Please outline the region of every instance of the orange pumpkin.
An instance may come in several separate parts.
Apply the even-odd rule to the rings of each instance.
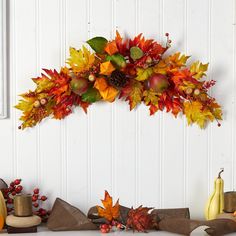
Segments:
[[[1,214],[0,216],[0,230],[2,230],[4,226],[4,218]]]

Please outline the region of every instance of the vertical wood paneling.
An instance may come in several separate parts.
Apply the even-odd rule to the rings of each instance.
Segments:
[[[236,2],[233,0],[232,3],[233,18],[232,22],[233,22],[232,28],[233,34],[233,46],[232,44],[233,50],[233,74],[233,92],[234,90],[232,101],[232,106],[233,104],[232,111],[232,151],[231,155],[232,161],[232,184],[231,188],[234,189],[235,189],[236,178],[236,174],[234,173],[236,162],[236,152],[235,145],[234,145],[236,141],[236,41],[235,43],[236,37]]]
[[[81,108],[77,108],[74,112],[75,113],[67,118],[67,163],[68,173],[67,180],[68,196],[68,200],[73,204],[79,204],[79,207],[83,210],[87,209],[87,200],[88,196],[87,185],[88,178],[86,170],[87,170],[87,137],[87,125],[88,121],[87,116],[82,110]],[[86,0],[71,0],[67,2],[67,55],[70,45],[71,47],[80,48],[84,42],[87,38],[87,19],[86,10],[80,11],[80,14],[78,14],[78,9],[86,9]]]
[[[115,117],[116,107],[116,103],[112,103],[111,112],[111,191],[112,195],[116,197],[117,196],[116,189],[116,183],[115,179],[116,175],[116,164],[115,166],[116,160],[116,153],[115,144],[116,126]],[[114,38],[116,33],[116,0],[112,0],[111,3],[111,34],[110,32],[111,38]]]
[[[35,52],[36,60],[36,71],[37,75],[39,75],[41,71],[40,66],[41,66],[40,59],[40,44],[41,46],[40,39],[40,7],[39,0],[35,0],[35,40],[35,48],[36,54]],[[41,164],[40,145],[40,126],[36,128],[36,143],[37,141],[36,148],[37,172],[37,183],[38,187],[40,185],[41,177]]]
[[[0,121],[0,128],[3,132],[0,132],[1,148],[1,152],[2,152],[1,156],[2,164],[0,167],[1,174],[5,179],[12,178],[15,174],[14,162],[15,146],[14,130],[17,128],[14,117],[14,111],[11,109],[9,109],[9,115],[11,119],[7,118]],[[12,46],[9,51],[10,57],[9,59],[8,57],[8,62],[15,65],[15,61],[14,58],[15,52]],[[12,1],[7,3],[7,6],[12,8],[11,17],[13,19],[15,19],[14,5]],[[14,105],[15,97],[11,96],[7,96],[8,100],[8,105],[11,107],[13,103]],[[15,87],[15,85],[12,80],[11,85],[7,84],[8,90],[13,91],[14,91]],[[13,33],[13,30],[15,21],[14,20],[10,22],[10,28],[11,32],[9,33],[8,31],[8,35]],[[15,41],[11,38],[9,43],[8,41],[8,45],[14,45]],[[12,70],[11,73],[12,77],[15,76],[15,70]],[[8,65],[7,68],[9,69]],[[8,78],[7,81],[9,81]],[[9,78],[9,73],[8,76]]]
[[[61,197],[63,197],[66,201],[68,196],[67,189],[67,174],[68,170],[67,165],[67,122],[68,121],[64,120],[61,123],[61,128],[60,126],[61,132],[61,136],[60,134],[61,140],[60,139],[61,145]],[[60,56],[61,60],[60,65],[62,65],[62,66],[66,64],[66,55],[67,39],[66,16],[67,10],[66,12],[67,7],[66,0],[60,0],[60,42],[61,54]]]
[[[184,202],[184,137],[184,123],[182,119],[177,119],[173,120],[173,116],[170,114],[164,114],[163,129],[163,196],[163,207],[177,207],[183,206]],[[173,42],[173,48],[170,49],[170,52],[177,51],[183,51],[185,46],[184,37],[184,29],[185,31],[184,22],[184,0],[178,0],[174,1],[168,0],[163,2],[163,12],[164,16],[163,20],[164,32],[170,33],[170,37]],[[173,193],[175,193],[175,202],[173,202]]]
[[[160,147],[160,113],[157,112],[155,115],[150,117],[148,108],[143,105],[138,108],[139,112],[139,125],[140,129],[139,136],[140,141],[138,146],[139,154],[138,176],[139,192],[139,204],[149,205],[157,207],[160,207],[160,174],[159,170],[160,166],[160,157],[159,153]],[[148,38],[153,38],[156,40],[160,41],[161,37],[160,36],[161,32],[159,18],[160,20],[160,11],[161,1],[151,0],[146,1],[140,1],[139,8],[139,13],[138,18],[139,20],[138,33],[143,32],[144,36]],[[146,183],[147,178],[153,180],[153,187]]]
[[[205,0],[198,1],[190,0],[144,0],[104,0],[100,1],[90,0],[47,0],[23,1],[10,0],[10,101],[10,118],[0,121],[1,160],[3,161],[0,167],[1,176],[9,180],[13,177],[21,177],[29,188],[38,183],[53,203],[55,196],[61,196],[85,211],[93,204],[97,204],[105,189],[111,191],[115,197],[120,197],[122,204],[130,206],[140,204],[158,207],[174,207],[189,206],[193,217],[202,218],[204,205],[209,193],[212,189],[214,179],[220,167],[224,167],[225,190],[235,189],[235,135],[236,131],[235,96],[236,63],[235,54],[235,20],[236,8],[235,1]],[[68,57],[69,46],[80,48],[89,37],[100,35],[110,39],[116,27],[122,35],[131,36],[143,31],[145,36],[163,41],[164,32],[169,32],[173,43],[170,52],[181,51],[193,56],[191,61],[199,60],[205,62],[210,61],[209,79],[214,79],[218,82],[211,92],[224,107],[224,120],[220,129],[215,123],[200,131],[197,127],[186,127],[186,121],[181,118],[175,119],[169,114],[160,113],[150,118],[147,107],[141,106],[137,110],[129,112],[128,104],[118,101],[113,104],[100,103],[90,107],[86,116],[80,108],[63,121],[48,120],[42,123],[40,127],[24,131],[17,130],[19,114],[13,107],[17,101],[17,94],[35,88],[30,78],[38,76],[41,68],[58,68],[64,64],[65,53]]]
[[[136,203],[136,175],[135,171],[136,161],[136,137],[137,133],[136,126],[136,111],[129,112],[128,104],[121,101],[116,101],[116,119],[115,117],[116,124],[116,140],[115,144],[116,156],[116,191],[122,200],[122,204],[132,205]],[[127,8],[127,1],[123,0],[117,0],[116,5],[117,27],[121,34],[131,37],[135,35],[136,17],[135,9],[136,1],[134,0],[130,0]],[[127,190],[129,196],[127,199]]]
[[[112,152],[111,147],[111,139],[112,135],[111,124],[111,112],[112,106],[109,104],[101,104],[95,104],[90,108],[91,120],[91,185],[91,204],[98,204],[98,199],[100,199],[103,195],[104,190],[111,191],[112,170],[111,166],[112,162],[111,157]],[[100,35],[110,40],[112,23],[111,6],[112,2],[109,0],[100,0],[102,1],[91,0],[90,38]],[[103,9],[104,12],[106,12],[106,17],[98,11],[99,8]]]
[[[207,161],[208,153],[208,129],[205,131],[200,130],[198,127],[193,126],[186,129],[188,132],[188,149],[186,155],[188,161],[187,170],[187,177],[188,181],[187,186],[187,197],[186,202],[190,209],[193,214],[190,214],[194,217],[203,217],[203,211],[205,203],[208,197],[208,159]],[[190,0],[187,4],[187,45],[186,52],[188,55],[192,55],[189,63],[199,60],[203,62],[203,63],[207,63],[208,57],[208,13],[209,11],[208,6],[208,2],[204,0],[198,1]],[[194,200],[199,193],[200,188],[203,190],[201,199],[197,201]],[[199,19],[200,19],[206,23],[199,27]]]
[[[49,119],[47,122],[43,122],[40,128],[40,148],[42,168],[41,173],[42,177],[41,180],[41,184],[52,200],[57,196],[62,196],[61,181],[62,155],[61,149],[62,145],[61,140],[61,125],[60,121],[53,120]],[[40,22],[41,26],[40,33],[41,33],[40,38],[41,45],[40,46],[41,64],[41,68],[54,68],[59,69],[61,62],[61,29],[60,24],[61,20],[60,15],[60,1],[54,0],[46,1],[48,0],[40,0]]]
[[[36,65],[35,26],[35,17],[34,13],[35,5],[35,1],[24,0],[20,2],[18,1],[15,2],[16,12],[16,40],[16,46],[17,50],[16,59],[16,69],[17,73],[16,82],[16,93],[12,96],[18,96],[16,95],[21,94],[34,86],[30,78],[36,76]],[[36,132],[33,130],[27,130],[26,132],[22,132],[16,129],[16,136],[17,144],[16,148],[17,160],[17,175],[24,179],[24,183],[30,188],[32,182],[37,182],[37,175],[34,173],[37,173],[37,161],[36,144],[37,146],[36,137]],[[27,6],[33,11],[29,11],[25,17],[21,17],[22,13]],[[29,167],[27,171],[25,170],[25,166]],[[19,112],[16,113],[20,114]]]
[[[91,161],[91,122],[91,113],[88,113],[88,115],[87,120],[88,118],[87,125],[87,174],[87,206],[90,206],[91,204],[92,194],[91,190],[92,186],[92,180]],[[91,34],[91,23],[90,25],[91,19],[91,0],[88,0],[86,6],[86,11],[87,29],[87,39],[90,38]]]
[[[158,115],[160,116],[159,120],[159,152],[160,164],[158,169],[159,171],[159,182],[160,186],[159,191],[160,208],[164,207],[163,206],[163,191],[164,185],[163,176],[163,115],[162,113]],[[164,0],[160,0],[159,14],[160,14],[159,18],[160,36],[160,40],[163,44],[164,26]]]
[[[225,190],[231,190],[231,179],[232,171],[231,164],[232,145],[236,146],[232,141],[231,128],[232,130],[232,98],[234,93],[232,84],[233,78],[232,67],[233,69],[232,52],[233,54],[232,45],[233,34],[232,27],[232,10],[233,6],[231,1],[224,2],[224,6],[222,9],[222,2],[218,0],[211,2],[212,19],[211,20],[211,40],[210,44],[211,50],[211,61],[212,65],[211,70],[211,75],[212,79],[216,80],[217,84],[212,91],[212,95],[218,98],[218,101],[223,105],[224,117],[224,121],[221,128],[217,128],[216,124],[212,124],[211,147],[212,148],[211,165],[212,174],[211,179],[213,180],[220,168],[224,166],[225,172],[223,176],[228,180],[225,184]],[[219,31],[219,26],[222,22],[222,18],[224,26]],[[221,17],[218,17],[220,13]]]
[[[8,112],[9,118],[1,120],[0,124],[0,128],[2,132],[0,132],[1,148],[1,152],[2,152],[1,156],[2,164],[0,167],[1,174],[3,178],[7,180],[14,177],[16,173],[15,172],[15,138],[14,131],[17,127],[15,120],[15,111],[8,108],[9,114]],[[9,49],[7,57],[7,63],[8,61],[10,65],[7,66],[7,85],[8,91],[15,91],[15,80],[9,84],[9,75],[10,73],[14,79],[15,77],[15,72],[14,68],[9,66],[11,65],[15,65],[15,50],[13,50],[15,43],[15,38],[9,40],[9,35],[16,35],[14,30],[15,28],[15,6],[13,1],[9,2],[6,1],[7,11],[8,13],[8,8],[12,8],[12,21],[7,23],[8,28],[10,25],[10,33],[7,28],[8,35],[7,36]],[[15,102],[15,96],[11,96],[7,95],[8,102],[8,106],[12,106]],[[7,16],[7,20],[9,20],[9,16]],[[9,57],[10,54],[10,59]]]

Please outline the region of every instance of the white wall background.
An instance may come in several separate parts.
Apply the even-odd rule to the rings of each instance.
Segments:
[[[236,186],[236,176],[234,170],[236,166],[235,143],[236,126],[235,99],[236,92],[235,51],[235,37],[236,13],[235,0],[75,0],[9,0],[10,20],[10,68],[9,85],[10,111],[9,118],[0,121],[0,143],[1,153],[0,176],[8,181],[16,177],[23,178],[23,183],[29,189],[37,185],[49,196],[52,203],[57,195],[80,207],[85,211],[94,204],[98,204],[106,188],[115,198],[120,197],[120,202],[128,206],[141,204],[158,207],[190,207],[192,217],[203,217],[204,204],[213,186],[213,182],[220,168],[224,167],[225,190],[233,190]],[[96,35],[103,35],[109,39],[113,37],[117,28],[122,34],[133,36],[142,31],[146,36],[164,42],[164,33],[168,31],[173,42],[171,51],[181,51],[193,56],[191,60],[199,60],[210,63],[208,78],[217,80],[217,84],[211,92],[223,106],[224,118],[221,129],[214,123],[203,131],[195,127],[187,127],[183,118],[174,119],[170,114],[159,114],[150,118],[147,107],[141,106],[134,112],[130,112],[127,104],[119,101],[113,104],[97,104],[90,107],[87,116],[80,109],[63,121],[47,120],[38,127],[24,131],[18,130],[20,112],[12,108],[17,102],[19,94],[29,89],[34,89],[34,83],[29,79],[40,74],[40,68],[57,68],[64,63],[69,46],[80,47],[87,39]]]

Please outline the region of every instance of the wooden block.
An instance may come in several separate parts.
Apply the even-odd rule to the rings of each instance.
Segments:
[[[36,233],[37,231],[37,226],[30,227],[24,228],[17,228],[9,226],[8,225],[7,230],[8,234],[21,233]]]

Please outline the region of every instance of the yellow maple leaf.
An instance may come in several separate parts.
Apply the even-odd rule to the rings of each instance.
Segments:
[[[137,77],[135,79],[139,81],[143,81],[148,79],[153,73],[153,69],[151,68],[144,69],[142,68],[137,68]]]
[[[178,86],[180,87],[178,87],[180,90],[184,90],[183,91],[189,88],[194,89],[196,88],[196,84],[193,84],[193,83],[189,81],[183,80],[182,84]]]
[[[154,66],[154,72],[157,73],[165,74],[169,71],[174,71],[181,67],[185,66],[187,61],[190,56],[185,56],[187,55],[182,54],[179,52],[177,52],[159,61],[157,65]]]
[[[42,75],[42,77],[35,78],[31,79],[37,84],[37,87],[35,91],[38,93],[42,92],[42,91],[51,89],[54,85],[54,82],[49,78],[45,75]]]
[[[167,74],[167,71],[168,65],[165,61],[164,59],[162,60],[160,60],[157,65],[154,66],[153,71],[156,73],[165,74],[163,75]]]
[[[108,221],[112,221],[114,219],[118,219],[118,218],[120,215],[120,208],[119,201],[118,199],[116,203],[113,207],[113,202],[112,198],[107,191],[105,191],[105,195],[104,200],[101,200],[104,207],[97,206],[98,214],[99,216],[104,218],[108,220]]]
[[[118,90],[111,86],[109,86],[105,78],[100,78],[96,79],[96,80],[94,84],[94,87],[98,90],[100,94],[103,99],[104,100],[109,102],[113,102],[118,94],[119,92]]]
[[[24,129],[24,128],[28,127],[32,127],[36,125],[38,123],[44,118],[48,116],[52,113],[51,104],[49,102],[46,109],[44,109],[40,106],[35,107],[37,102],[39,104],[39,100],[47,98],[47,93],[38,93],[30,91],[26,93],[20,95],[23,99],[22,98],[16,106],[15,104],[15,107],[23,112],[22,116],[20,118],[23,122],[20,128]]]
[[[197,123],[198,124],[200,128],[204,128],[207,122],[210,121],[212,122],[215,118],[211,111],[208,108],[204,107],[203,106],[199,101],[195,101],[191,102],[187,101],[189,102],[184,102],[184,114],[185,114],[189,125],[193,123]]]
[[[207,71],[209,63],[205,64],[203,64],[198,61],[194,62],[190,67],[190,71],[192,75],[195,79],[199,79],[206,75],[205,72]]]
[[[141,83],[139,82],[135,82],[137,83],[133,83],[133,86],[130,93],[129,98],[130,110],[134,109],[137,105],[141,103],[142,99],[142,90],[143,88]]]
[[[67,62],[71,67],[75,74],[76,73],[80,73],[78,72],[89,70],[92,65],[94,64],[95,60],[95,56],[94,54],[89,52],[89,50],[85,47],[83,45],[82,49],[77,51],[76,49],[71,47],[70,50],[70,56]]]
[[[169,56],[166,60],[166,62],[171,63],[172,67],[176,68],[177,66],[177,68],[181,67],[185,65],[187,61],[190,56],[185,56],[187,55],[182,54],[179,52],[178,52],[174,54]]]
[[[16,105],[14,107],[22,111],[27,113],[28,112],[29,112],[33,109],[34,105],[34,101],[35,103],[36,99],[35,97],[32,97],[27,99],[22,100],[24,99],[19,100],[19,103]],[[21,95],[23,97],[24,95],[25,94]]]
[[[146,90],[143,92],[144,100],[145,104],[147,105],[151,104],[154,105],[158,105],[159,98],[158,97],[158,93],[157,93],[152,90]]]
[[[104,62],[100,64],[100,73],[104,75],[110,75],[115,69],[115,68],[110,61],[106,61],[108,62]]]
[[[222,120],[222,111],[221,107],[218,103],[214,102],[213,101],[210,105],[211,109],[212,109],[212,113],[217,120]]]

